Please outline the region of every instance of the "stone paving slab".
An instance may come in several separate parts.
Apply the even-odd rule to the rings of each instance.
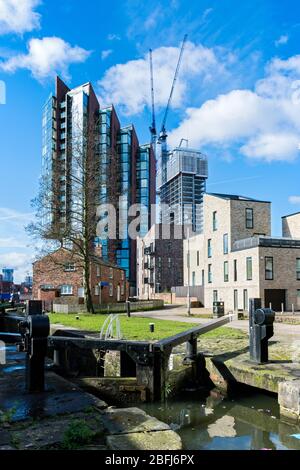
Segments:
[[[154,450],[182,450],[182,443],[180,437],[174,432],[170,430],[166,430],[164,431],[151,432],[143,433],[135,433],[118,435],[108,436],[106,440],[107,441],[107,445],[110,450]]]
[[[104,428],[100,416],[93,413],[88,414],[84,413],[73,413],[68,417],[63,417],[59,419],[49,419],[36,423],[30,425],[23,429],[16,429],[11,432],[11,442],[16,443],[18,449],[40,449],[52,447],[61,444],[65,434],[72,424],[76,426],[77,422],[83,422],[88,427],[95,437],[104,437]]]
[[[102,421],[109,434],[124,434],[141,432],[162,431],[170,429],[168,425],[155,418],[148,415],[142,410],[133,406],[132,408],[119,409],[115,408],[109,408],[102,412]]]
[[[83,424],[89,428],[92,434],[91,441],[81,447],[85,449],[96,450],[108,450],[108,441],[104,440],[114,436],[116,441],[110,440],[110,448],[147,449],[182,449],[181,439],[176,433],[170,430],[169,426],[156,419],[149,416],[142,410],[135,408],[118,409],[110,407],[103,401],[92,395],[81,390],[78,386],[51,372],[46,372],[46,391],[42,393],[30,394],[25,391],[25,382],[24,371],[15,366],[22,365],[21,357],[14,355],[14,349],[8,349],[9,365],[13,369],[9,372],[2,374],[4,366],[0,367],[0,450],[33,449],[59,449],[65,441],[67,432],[72,426],[80,428]],[[126,436],[130,436],[127,441],[129,447],[125,446]]]

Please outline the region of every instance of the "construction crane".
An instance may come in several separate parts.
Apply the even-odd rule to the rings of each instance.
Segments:
[[[169,110],[172,99],[175,86],[179,71],[183,54],[184,49],[187,38],[187,34],[185,34],[182,44],[175,72],[171,89],[169,97],[163,119],[160,133],[158,141],[161,145],[161,185],[167,181],[167,163],[168,159],[167,140],[166,124]]]
[[[155,105],[154,90],[153,69],[152,53],[152,49],[150,49],[149,52],[150,72],[150,78],[151,92],[152,112],[152,123],[150,127],[149,128],[151,135],[151,141],[155,151],[156,144],[157,138],[156,122],[155,115]]]
[[[172,99],[175,86],[179,71],[183,54],[184,49],[187,38],[187,34],[185,34],[182,44],[180,52],[178,61],[175,72],[171,89],[164,116],[163,119],[160,134],[158,141],[163,146],[161,147],[162,155],[167,153],[167,141],[166,124],[169,110]]]

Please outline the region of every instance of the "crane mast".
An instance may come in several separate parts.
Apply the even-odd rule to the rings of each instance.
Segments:
[[[152,49],[149,50],[150,74],[151,95],[152,113],[152,123],[150,127],[149,128],[151,135],[151,141],[155,151],[157,136],[156,124],[155,113],[155,108],[154,89],[153,68],[152,53]]]
[[[183,54],[186,41],[187,41],[187,34],[185,34],[182,44],[177,64],[170,93],[164,115],[163,119],[160,133],[158,143],[161,143],[161,161],[162,183],[166,182],[167,174],[166,176],[167,168],[168,153],[167,148],[167,138],[166,125],[168,114],[174,91],[179,72]]]

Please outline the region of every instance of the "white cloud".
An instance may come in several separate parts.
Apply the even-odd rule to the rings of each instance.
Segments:
[[[107,39],[110,41],[119,40],[117,41],[121,40],[121,37],[119,35],[111,33],[112,34],[108,34]]]
[[[32,242],[25,231],[25,227],[33,217],[33,213],[23,212],[10,208],[0,207],[0,272],[3,267],[11,267],[16,270],[15,279],[18,282],[22,281],[27,271],[31,271],[32,266],[31,265],[35,248]]]
[[[209,15],[213,12],[213,8],[207,8],[203,13],[201,19],[201,23],[204,23]]]
[[[300,196],[290,196],[289,198],[289,202],[292,204],[296,205],[300,205]]]
[[[47,77],[51,77],[57,74],[61,74],[66,80],[69,76],[68,69],[71,64],[84,62],[89,56],[90,52],[77,46],[73,47],[62,39],[57,37],[45,37],[41,39],[31,39],[28,44],[28,53],[16,55],[6,61],[0,63],[0,67],[3,71],[12,73],[19,69],[26,69],[30,70],[34,78],[39,79],[43,79]]]
[[[106,105],[113,103],[118,106],[124,114],[133,115],[142,112],[145,107],[150,105],[149,58],[147,53],[143,58],[130,61],[124,64],[118,64],[108,69],[103,77],[99,82],[99,100]],[[227,73],[225,66],[221,63],[213,49],[187,42],[173,98],[172,105],[175,109],[181,107],[188,92],[188,86],[192,80],[196,87],[198,82],[205,86],[209,82],[214,83],[216,76],[220,79]],[[167,102],[179,54],[179,47],[161,47],[153,50],[153,57],[155,97],[157,107],[165,107]],[[227,57],[225,53],[224,63]]]
[[[22,282],[28,272],[31,273],[32,271],[32,267],[33,257],[26,253],[22,253],[14,251],[9,253],[3,253],[5,254],[0,253],[0,267],[6,267],[11,268],[15,270],[14,275],[14,282]]]
[[[289,39],[289,36],[287,35],[281,35],[275,42],[275,46],[277,47],[281,45],[283,45],[287,43]]]
[[[41,4],[41,0],[0,0],[0,34],[14,33],[21,34],[25,32],[31,31],[40,27],[40,14],[34,11],[37,6]]]
[[[103,50],[101,53],[101,59],[104,60],[111,55],[113,51],[112,49],[107,49],[109,50]]]
[[[161,7],[159,6],[157,7],[156,7],[146,19],[144,22],[144,29],[147,31],[151,29],[155,28],[156,25],[158,20],[162,17],[163,13]]]
[[[200,108],[190,108],[186,110],[186,116],[180,124],[170,135],[169,142],[173,145],[178,145],[181,138],[188,138],[192,147],[200,147],[206,144],[211,144],[221,149],[225,146],[237,145],[241,153],[249,158],[269,160],[292,160],[297,157],[300,138],[300,127],[299,96],[300,82],[294,82],[300,71],[300,56],[295,56],[285,60],[276,58],[271,61],[266,68],[266,76],[257,82],[253,90],[234,90],[205,102]]]

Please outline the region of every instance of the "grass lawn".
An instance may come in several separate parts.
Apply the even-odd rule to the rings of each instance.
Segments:
[[[197,326],[195,323],[185,323],[176,321],[152,319],[151,318],[135,317],[134,313],[130,319],[125,315],[120,315],[121,331],[124,339],[143,340],[156,340],[171,336]],[[99,332],[107,316],[103,314],[94,315],[92,314],[58,314],[54,313],[49,315],[51,324],[59,324],[93,332]],[[245,334],[239,330],[233,329],[226,327],[221,327],[203,336],[208,338],[211,337],[239,339],[245,337]],[[155,323],[155,332],[150,334],[149,327],[149,323]],[[79,321],[75,318],[79,315]]]

